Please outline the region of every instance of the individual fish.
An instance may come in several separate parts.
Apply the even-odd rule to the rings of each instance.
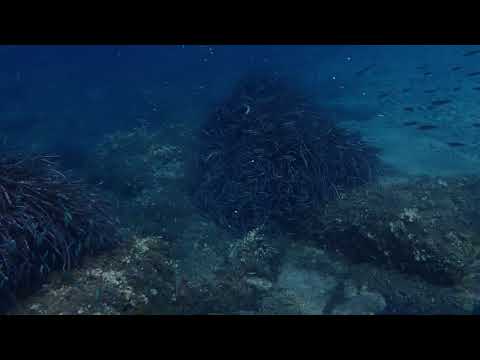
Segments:
[[[429,124],[424,124],[426,125],[421,125],[417,127],[418,130],[422,130],[422,131],[426,130],[430,130],[438,128],[437,126]]]
[[[403,90],[402,88],[402,93],[406,93],[411,91],[411,88],[404,88]]]
[[[424,72],[423,76],[424,75],[425,76],[429,76],[433,75],[433,73],[429,71],[428,72]]]
[[[407,121],[409,122],[404,122],[403,125],[406,126],[411,126],[416,125],[419,123],[416,121]]]
[[[286,127],[290,127],[295,125],[296,123],[296,121],[286,121],[288,122],[284,122],[280,125],[282,125]]]
[[[425,92],[423,93],[433,93],[437,91],[437,89],[428,89],[423,91]]]
[[[410,106],[406,107],[404,107],[405,112],[406,111],[413,112],[414,110],[414,108]]]
[[[465,146],[465,144],[460,142],[448,142],[447,145],[449,145],[451,147],[461,147]]]
[[[434,106],[439,106],[447,104],[453,102],[450,100],[446,99],[444,100],[436,100],[431,102],[431,105]]]
[[[455,66],[451,68],[451,71],[457,71],[462,69],[464,67],[462,66]]]
[[[478,50],[473,50],[465,52],[464,55],[465,56],[470,56],[478,54],[480,54],[480,49],[476,49]]]
[[[258,131],[251,129],[245,129],[241,130],[241,132],[246,134],[257,135],[259,134]]]
[[[355,75],[359,76],[362,75],[376,66],[376,64],[372,64],[370,65],[369,65],[362,69],[356,72]]]
[[[380,99],[382,99],[390,95],[388,92],[383,92],[379,94],[378,97]]]
[[[416,67],[418,70],[426,70],[428,67],[428,65],[424,64],[425,65],[420,65]]]
[[[480,87],[474,87],[471,89],[478,91],[480,91]]]
[[[477,127],[480,128],[480,123],[473,123],[472,125],[473,127]]]
[[[282,158],[288,161],[296,161],[296,158],[293,156],[289,155],[286,155],[282,156]]]
[[[454,91],[458,91],[462,88],[460,87],[456,87],[452,89]]]
[[[477,76],[480,75],[480,71],[475,71],[477,72],[472,72],[467,74],[466,76],[469,77]]]

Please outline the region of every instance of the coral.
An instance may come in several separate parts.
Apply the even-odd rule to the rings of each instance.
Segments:
[[[297,89],[287,81],[268,75],[252,75],[245,78],[222,105],[210,115],[200,130],[194,158],[190,168],[192,181],[190,188],[194,203],[207,215],[218,224],[240,234],[244,234],[272,219],[294,223],[325,202],[339,196],[342,190],[352,188],[375,179],[381,167],[377,149],[365,143],[357,134],[348,132],[329,120],[324,111],[310,100],[301,89]]]
[[[52,270],[67,270],[77,265],[85,254],[92,254],[117,244],[120,240],[117,223],[112,214],[109,204],[82,182],[60,172],[53,156],[39,155],[9,154],[0,156],[0,308],[4,308],[12,304],[17,296],[30,292],[41,284]]]

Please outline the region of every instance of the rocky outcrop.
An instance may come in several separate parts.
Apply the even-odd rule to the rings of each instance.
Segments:
[[[477,219],[480,214],[480,180],[476,178],[452,179],[431,179],[423,178],[416,181],[380,187],[369,187],[343,195],[340,200],[327,204],[322,212],[309,219],[302,227],[318,244],[335,252],[340,252],[354,262],[373,264],[408,274],[418,275],[433,284],[442,285],[452,285],[460,283],[476,262],[480,237],[480,229]]]

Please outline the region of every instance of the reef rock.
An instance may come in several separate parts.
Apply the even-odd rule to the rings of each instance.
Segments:
[[[418,275],[434,284],[443,285],[458,284],[470,272],[477,257],[480,238],[480,228],[477,220],[480,213],[480,180],[476,178],[453,179],[447,180],[420,178],[413,182],[392,184],[385,186],[366,187],[349,193],[342,194],[342,198],[335,202],[328,203],[322,211],[302,225],[312,239],[324,247],[343,254],[355,263],[361,262],[379,265],[388,269],[395,269],[404,273]]]

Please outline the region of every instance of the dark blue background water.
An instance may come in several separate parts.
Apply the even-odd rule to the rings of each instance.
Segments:
[[[250,70],[261,68],[295,76],[307,86],[326,98],[342,96],[341,92],[356,91],[359,95],[366,84],[353,74],[372,63],[382,69],[394,68],[399,81],[414,70],[413,65],[427,63],[440,66],[446,66],[470,59],[462,58],[461,53],[471,47],[463,46],[255,46],[100,46],[0,46],[0,128],[2,139],[7,138],[8,143],[44,150],[63,152],[72,156],[89,149],[106,133],[131,127],[145,120],[153,126],[176,121],[198,124],[207,111],[229,91],[236,80]],[[339,90],[338,81],[343,81],[346,86]]]

